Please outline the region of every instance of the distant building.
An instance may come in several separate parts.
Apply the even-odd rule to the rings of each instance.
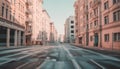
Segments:
[[[69,16],[71,17],[68,17],[64,25],[65,27],[65,37],[64,38],[65,42],[69,43],[73,43],[75,40],[75,17],[73,16]]]
[[[54,23],[50,23],[50,33],[49,42],[56,42],[58,37],[57,36],[58,34],[56,29],[54,25]]]
[[[50,38],[50,26],[51,20],[49,15],[47,11],[45,10],[43,10],[42,21],[42,27],[41,38],[43,43],[45,44],[50,41],[49,36]]]
[[[6,47],[14,46],[18,46],[25,45],[25,13],[24,13],[26,10],[25,4],[26,4],[25,0],[0,0],[0,46],[8,46]]]
[[[58,41],[63,43],[64,41],[64,34],[60,34],[58,38]]]
[[[120,50],[120,41],[119,43],[120,39],[120,0],[76,0],[75,4],[74,5],[75,9],[76,29],[76,44],[81,45],[95,47],[101,48],[118,49]]]
[[[43,6],[43,0],[27,0],[26,5],[27,10],[26,13],[26,41],[27,45],[42,44],[40,43],[44,44],[43,43],[45,44],[45,42],[49,41],[50,33],[50,21],[51,23],[50,17],[47,12],[43,7],[42,4]]]

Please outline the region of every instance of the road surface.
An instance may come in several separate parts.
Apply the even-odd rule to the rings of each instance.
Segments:
[[[104,55],[101,53],[96,52],[91,50],[80,48],[74,46],[69,44],[61,44],[57,43],[59,44],[53,44],[46,46],[38,46],[24,47],[16,48],[4,49],[0,49],[0,69],[120,69],[120,59],[118,58],[113,57],[108,55]]]

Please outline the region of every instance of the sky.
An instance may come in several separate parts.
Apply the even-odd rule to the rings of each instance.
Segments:
[[[56,28],[58,32],[58,34],[64,34],[64,27],[65,21],[69,16],[73,16],[74,14],[74,5],[73,7],[75,0],[43,0],[44,2],[43,1],[43,6],[47,11],[51,18],[51,21],[54,22]]]

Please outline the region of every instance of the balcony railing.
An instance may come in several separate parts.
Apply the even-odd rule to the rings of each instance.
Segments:
[[[32,5],[33,4],[33,0],[26,0],[26,4],[28,5]]]
[[[117,3],[113,4],[113,7],[112,5],[111,10],[114,10],[120,8],[120,1]]]
[[[26,14],[32,14],[33,13],[32,9],[27,9],[26,12]]]
[[[11,25],[13,25],[17,27],[22,28],[24,29],[25,27],[24,26],[14,22],[8,20],[1,17],[0,18],[0,23],[5,23]]]
[[[31,35],[32,33],[32,31],[31,26],[28,25],[26,29],[26,35]]]
[[[96,7],[97,6],[101,3],[101,0],[94,0],[92,3],[92,8]]]
[[[31,24],[33,22],[32,18],[28,18],[30,17],[26,18],[26,23]]]
[[[94,26],[93,30],[94,28],[94,31],[99,31],[100,29],[100,25],[96,25],[98,26]]]

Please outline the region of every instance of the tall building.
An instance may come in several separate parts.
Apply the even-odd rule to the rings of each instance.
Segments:
[[[65,37],[64,38],[65,42],[69,43],[73,43],[75,40],[75,17],[73,16],[71,16],[67,18],[65,24],[64,23],[65,29]]]
[[[57,38],[57,36],[58,34],[56,29],[54,25],[54,23],[50,23],[50,33],[49,42],[55,43],[53,42],[57,41],[58,36]]]
[[[25,44],[25,13],[26,9],[25,4],[26,3],[25,0],[0,0],[0,46],[8,46],[6,47],[15,46],[20,46]]]
[[[45,44],[50,41],[49,36],[50,38],[50,26],[51,20],[49,15],[47,11],[45,10],[43,10],[42,19],[42,35],[41,33],[42,37],[41,35],[42,41],[44,44]]]
[[[99,47],[113,49],[120,49],[120,29],[119,31],[120,27],[120,0],[83,0],[85,1],[81,0],[76,0],[75,4],[74,5],[75,9],[76,27],[76,44],[87,46]]]
[[[58,42],[63,43],[65,41],[64,38],[64,34],[59,34],[58,41]]]
[[[41,44],[42,42],[42,44],[46,42],[47,41],[49,41],[50,31],[50,21],[51,23],[50,17],[46,10],[44,9],[42,5],[43,5],[43,0],[27,0],[26,5],[27,10],[26,13],[26,41],[27,45],[37,44]]]
[[[109,0],[107,1],[101,0],[101,9],[102,15],[101,13],[102,17],[101,19],[102,19],[101,23],[102,21],[102,36],[101,34],[102,38],[101,40],[102,40],[101,44],[102,42],[102,47],[107,48],[115,49],[119,49],[120,51],[120,0]]]
[[[32,45],[32,33],[33,29],[32,31],[33,18],[33,1],[31,0],[26,0],[26,13],[25,11],[26,15],[26,29],[25,33],[26,37],[26,45]]]

